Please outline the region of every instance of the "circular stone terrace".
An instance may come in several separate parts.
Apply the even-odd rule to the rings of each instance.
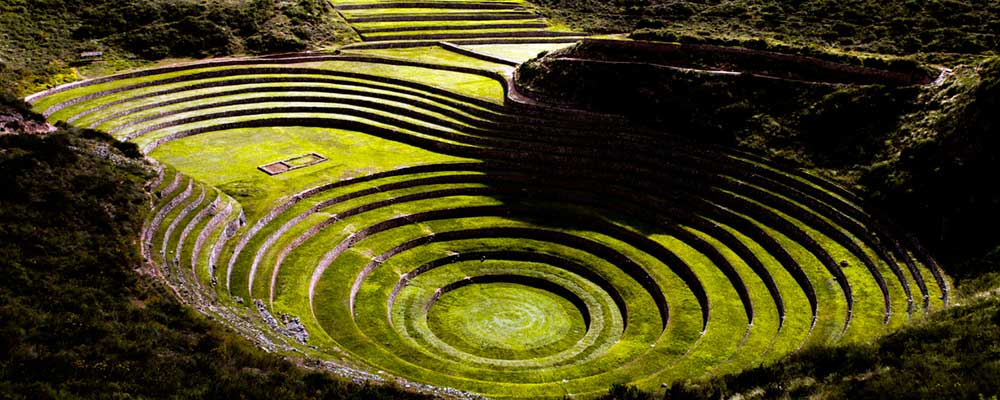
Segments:
[[[857,196],[833,183],[738,150],[696,146],[658,134],[630,129],[617,117],[556,108],[525,100],[511,91],[508,79],[517,63],[580,36],[549,24],[524,3],[507,1],[335,2],[339,12],[360,32],[365,42],[335,54],[225,59],[140,71],[70,84],[27,98],[50,119],[103,130],[135,143],[164,167],[148,187],[156,200],[141,241],[149,265],[183,299],[270,350],[299,353],[365,373],[371,379],[395,379],[503,398],[561,398],[565,395],[595,395],[620,382],[654,390],[659,384],[739,370],[777,360],[808,345],[864,342],[947,305],[948,280],[917,242],[863,206]]]

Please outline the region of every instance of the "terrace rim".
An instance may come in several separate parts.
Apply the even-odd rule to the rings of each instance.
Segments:
[[[950,285],[937,264],[916,241],[864,207],[857,196],[835,184],[734,149],[697,146],[655,131],[631,129],[622,117],[575,110],[523,97],[513,85],[514,67],[532,55],[510,46],[521,43],[553,48],[576,37],[539,21],[526,2],[441,0],[334,2],[339,12],[361,32],[389,32],[392,40],[368,41],[336,55],[296,55],[216,60],[132,72],[65,85],[26,98],[48,118],[112,132],[119,139],[132,141],[165,166],[148,187],[156,200],[140,238],[149,270],[165,281],[179,298],[269,350],[304,355],[354,379],[403,380],[424,392],[453,397],[562,398],[566,393],[592,396],[619,382],[651,390],[669,382],[728,372],[771,362],[806,346],[839,342],[862,342],[947,305]],[[525,23],[496,22],[477,37],[467,21],[524,16]],[[473,304],[455,303],[453,295],[493,292]],[[262,174],[258,168],[279,163],[288,168],[279,175]],[[544,314],[517,299],[518,294],[545,304]],[[510,33],[550,28],[547,34]],[[461,327],[468,335],[452,334],[449,327]],[[504,313],[486,318],[490,306]],[[319,162],[294,163],[304,156]]]

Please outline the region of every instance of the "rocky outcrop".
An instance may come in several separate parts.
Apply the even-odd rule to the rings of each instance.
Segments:
[[[50,133],[56,130],[56,127],[42,120],[36,120],[25,115],[13,108],[0,105],[0,135],[5,134],[17,134],[40,135]]]
[[[263,301],[255,298],[254,303],[263,321],[274,330],[297,341],[302,344],[307,344],[309,334],[305,327],[301,322],[299,318],[286,314],[281,315],[282,320],[281,323],[270,313]]]

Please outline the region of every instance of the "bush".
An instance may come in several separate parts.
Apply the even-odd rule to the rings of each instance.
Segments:
[[[908,136],[917,136],[921,130],[932,132],[933,136],[902,150],[898,162],[879,165],[864,176],[862,181],[869,189],[873,202],[890,211],[895,219],[920,236],[924,243],[943,259],[957,261],[983,254],[1000,244],[1000,233],[993,229],[1000,221],[1000,187],[985,183],[994,181],[994,171],[1000,170],[1000,140],[996,133],[1000,123],[1000,117],[996,111],[1000,105],[1000,58],[992,58],[977,67],[979,83],[963,87],[944,87],[943,104],[930,104],[924,114],[938,107],[948,107],[947,113],[916,125],[904,127]]]
[[[772,364],[729,375],[714,377],[695,382],[678,382],[668,386],[664,399],[769,398],[839,398],[862,399],[907,398],[934,399],[938,398],[980,400],[1000,392],[1000,382],[995,379],[1000,373],[1000,365],[994,361],[1000,356],[1000,299],[992,298],[964,306],[952,308],[933,315],[927,320],[914,323],[872,344],[808,348],[790,357]],[[625,392],[620,389],[613,389],[601,399],[641,399],[654,398],[652,392],[642,395]]]
[[[154,172],[141,160],[118,164],[88,149],[105,146],[113,138],[101,132],[63,127],[48,136],[0,135],[0,243],[0,299],[0,399],[64,398],[69,399],[113,398],[374,399],[430,399],[392,387],[350,383],[321,372],[304,370],[290,361],[260,350],[242,338],[180,304],[162,283],[141,277],[133,270],[143,263],[136,240],[148,210],[143,184]],[[38,119],[18,101],[2,102],[0,108],[23,113],[25,118]],[[115,145],[131,153],[134,144]]]
[[[555,0],[537,0],[543,11],[553,17],[562,17],[581,30],[604,33],[627,33],[646,28],[670,30],[676,36],[725,37],[762,37],[782,40],[798,44],[827,45],[850,50],[903,55],[925,52],[980,53],[1000,49],[1000,29],[991,29],[1000,14],[1000,2],[964,0],[934,1],[884,1],[866,0],[845,2],[836,0],[796,1],[710,2],[695,0],[650,0],[646,2],[610,2]]]

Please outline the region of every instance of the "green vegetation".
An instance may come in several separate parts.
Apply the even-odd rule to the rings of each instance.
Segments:
[[[339,12],[357,31],[365,43],[352,47],[359,48],[410,48],[434,46],[440,40],[458,43],[483,44],[515,44],[539,42],[544,43],[570,43],[581,38],[581,34],[569,31],[560,26],[551,24],[534,13],[529,4],[520,0],[473,2],[462,0],[451,0],[431,2],[391,1],[346,1],[338,0],[332,2]]]
[[[99,74],[150,59],[296,50],[349,40],[345,20],[363,41],[335,53],[213,60],[154,68],[77,83],[27,97],[32,108],[60,126],[54,134],[0,137],[0,175],[15,192],[3,198],[2,254],[11,253],[10,305],[0,306],[8,348],[0,372],[0,397],[89,397],[408,398],[431,394],[452,397],[625,399],[671,398],[876,397],[995,397],[999,236],[980,233],[998,218],[996,189],[981,184],[996,167],[994,134],[1000,64],[995,56],[995,6],[954,1],[917,4],[725,2],[641,1],[543,2],[542,13],[563,17],[551,24],[523,1],[148,1],[132,4],[89,3],[72,10],[48,2],[3,6],[69,26],[48,50],[13,44],[0,55],[40,52],[46,56],[4,66],[5,91],[25,92],[75,77],[57,55],[86,48],[105,50],[110,62],[85,66],[82,74]],[[0,129],[35,134],[48,130],[41,116],[28,114],[18,100],[0,108]],[[651,42],[596,39],[565,47],[580,37],[561,22],[580,30],[624,32]],[[15,25],[0,32],[14,36],[55,32],[54,25]],[[273,176],[257,168],[283,159],[285,172]],[[865,203],[879,206],[905,225],[901,229]],[[958,288],[931,255],[943,255]],[[368,384],[346,384],[324,370]],[[135,20],[157,29],[130,31]],[[153,172],[144,155],[163,163]],[[328,160],[309,164],[313,152]],[[39,223],[66,219],[66,226]]]
[[[771,365],[747,370],[737,374],[697,382],[677,383],[666,389],[669,399],[705,399],[728,398],[740,395],[746,398],[810,397],[864,399],[895,398],[933,398],[972,399],[995,398],[1000,391],[1000,387],[995,378],[1000,372],[996,360],[1000,355],[996,344],[1000,339],[1000,300],[994,297],[943,311],[928,320],[917,322],[885,337],[870,345],[841,346],[809,349]],[[642,398],[613,395],[607,399]]]
[[[292,398],[398,399],[426,397],[385,386],[351,384],[320,371],[301,368],[302,359],[283,359],[263,352],[243,338],[181,304],[161,281],[135,272],[143,262],[136,242],[150,199],[142,184],[154,174],[149,164],[134,156],[135,146],[118,142],[101,132],[65,127],[46,136],[0,135],[0,179],[6,189],[0,196],[0,238],[4,279],[0,280],[2,345],[0,351],[0,396],[13,399],[146,397],[151,398]],[[1,106],[17,109],[17,103],[6,98]],[[25,118],[41,118],[22,109]]]
[[[464,352],[483,355],[492,358],[534,358],[542,356],[550,349],[561,349],[580,340],[586,331],[589,321],[585,322],[580,311],[569,299],[542,289],[511,283],[491,283],[493,284],[470,285],[450,292],[437,301],[428,313],[428,324],[437,337],[458,346]]]
[[[993,249],[1000,240],[994,231],[971,228],[998,222],[996,187],[980,184],[996,166],[994,135],[988,133],[996,123],[994,113],[986,112],[997,104],[998,58],[986,58],[971,66],[958,66],[952,71],[944,71],[935,85],[866,84],[852,85],[771,79],[765,76],[759,61],[752,57],[732,58],[729,48],[721,48],[720,65],[706,65],[700,50],[661,50],[681,53],[664,55],[601,43],[570,46],[520,66],[518,82],[523,91],[542,98],[558,98],[595,110],[626,114],[634,121],[703,142],[740,147],[819,171],[865,193],[869,201],[888,211],[944,260],[957,262]],[[887,73],[905,71],[906,63],[875,63]],[[607,64],[606,60],[640,61],[626,64]],[[719,69],[744,73],[739,75],[711,72]],[[847,68],[852,60],[831,54],[830,59],[841,58]],[[799,74],[815,74],[823,71],[806,69]],[[802,58],[809,68],[816,58]],[[838,75],[827,73],[828,80]]]
[[[670,41],[713,37],[744,38],[753,40],[770,39],[805,46],[827,46],[845,50],[887,54],[940,53],[978,53],[1000,49],[1000,20],[1000,5],[995,2],[966,0],[900,1],[861,0],[848,2],[832,0],[785,2],[770,0],[724,0],[702,1],[678,0],[538,0],[534,2],[545,14],[563,21],[575,28],[596,33],[630,33],[639,29],[643,38],[660,37]]]
[[[169,57],[198,57],[299,51],[352,41],[352,33],[325,0],[276,1],[272,0],[237,1],[163,0],[125,2],[105,0],[43,1],[5,1],[0,7],[0,79],[4,84],[4,89],[18,95],[24,95],[56,85],[79,79],[81,70],[86,74],[103,74],[119,69],[132,67]],[[90,65],[79,53],[101,51],[100,63]]]
[[[278,352],[302,351],[312,357],[378,370],[417,382],[507,398],[559,398],[566,394],[596,395],[615,383],[632,383],[648,390],[661,384],[740,370],[811,345],[864,342],[944,304],[948,283],[931,262],[907,242],[889,250],[891,234],[831,183],[771,166],[768,162],[719,149],[708,151],[668,138],[622,128],[620,120],[592,115],[563,115],[528,104],[505,104],[499,75],[514,68],[445,46],[431,50],[395,49],[344,52],[338,55],[279,62],[259,60],[236,66],[193,65],[185,70],[156,70],[83,84],[32,98],[35,108],[55,119],[106,129],[173,167],[159,182],[160,200],[147,224],[146,251],[187,303],[213,305],[220,320]],[[271,177],[256,166],[314,152],[331,160]],[[526,297],[550,311],[524,314]],[[543,313],[546,322],[517,331],[509,324],[537,322]],[[229,214],[213,212],[216,196]]]
[[[921,238],[962,284],[961,290],[975,306],[959,307],[887,337],[873,345],[808,349],[788,360],[732,376],[674,384],[671,398],[709,398],[728,397],[761,398],[814,396],[840,398],[989,398],[997,393],[991,355],[966,357],[978,348],[996,348],[996,301],[976,300],[995,292],[998,238],[989,227],[996,224],[997,194],[988,172],[996,170],[995,120],[996,94],[997,59],[986,57],[997,50],[996,25],[996,4],[951,1],[917,3],[828,2],[829,12],[802,11],[827,5],[817,2],[743,7],[735,2],[715,4],[661,1],[641,4],[539,1],[550,7],[545,13],[560,16],[574,27],[599,31],[632,32],[631,38],[700,45],[708,44],[802,55],[852,65],[886,68],[915,59],[946,63],[951,68],[937,84],[921,87],[777,85],[745,78],[728,80],[695,73],[670,73],[638,66],[628,71],[562,62],[557,58],[579,56],[573,49],[531,62],[522,71],[525,84],[552,98],[576,100],[584,104],[669,126],[669,131],[709,142],[733,144],[813,169],[853,187]],[[685,64],[674,61],[670,65],[755,73],[745,65]],[[612,390],[606,398],[652,398],[653,393],[642,393],[623,386]],[[884,63],[853,51],[913,55],[908,59]],[[585,76],[631,77],[608,83],[591,80]],[[596,86],[580,89],[579,81]],[[715,13],[730,6],[730,14]],[[781,18],[767,18],[777,10]]]
[[[779,62],[766,57],[713,55],[708,52],[680,49],[681,55],[660,55],[655,51],[633,50],[606,42],[577,44],[525,63],[518,70],[518,84],[525,92],[544,99],[555,99],[598,111],[626,114],[635,122],[707,143],[737,145],[818,166],[838,168],[874,158],[883,149],[901,114],[913,111],[920,88],[912,86],[844,85],[839,83],[870,79],[785,61],[792,67],[780,69],[779,75],[772,72]],[[740,74],[719,74],[706,71],[720,69]],[[601,61],[638,61],[626,64]],[[707,65],[706,58],[717,65]]]
[[[1000,168],[996,131],[1000,118],[995,111],[1000,103],[1000,58],[993,57],[975,65],[956,68],[944,83],[934,90],[923,93],[916,103],[917,108],[902,117],[898,133],[893,135],[891,144],[897,156],[874,164],[860,179],[875,204],[889,211],[911,231],[920,236],[928,246],[955,264],[954,273],[960,277],[975,277],[986,271],[980,268],[967,271],[962,267],[963,262],[991,251],[1000,243],[1000,233],[985,228],[1000,223],[1000,189],[993,185],[983,185],[992,179],[992,172]]]
[[[709,399],[737,397],[755,399],[820,397],[825,398],[873,399],[892,398],[947,398],[976,400],[995,398],[1000,392],[1000,386],[994,377],[1000,374],[996,361],[999,356],[996,343],[1000,340],[1000,300],[996,298],[998,283],[995,272],[967,282],[956,288],[964,294],[963,302],[923,320],[912,323],[870,344],[808,348],[783,360],[737,373],[700,380],[678,382],[656,391],[641,391],[632,386],[620,385],[612,387],[600,400]],[[990,262],[989,266],[995,269],[996,263]]]

